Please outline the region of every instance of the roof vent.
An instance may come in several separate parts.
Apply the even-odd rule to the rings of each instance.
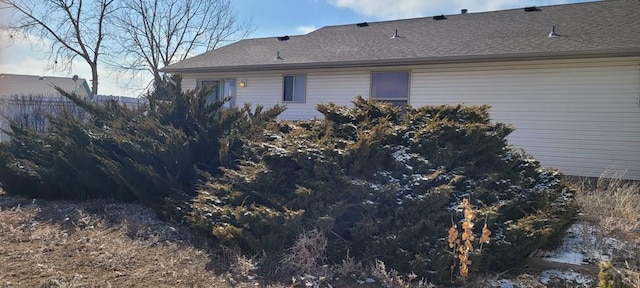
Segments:
[[[549,34],[548,37],[552,38],[560,36],[556,31],[555,29],[555,25],[552,26],[552,30]]]
[[[534,12],[539,11],[541,10],[537,7],[535,6],[531,6],[529,7],[525,7],[524,10],[526,12]]]
[[[290,39],[290,37],[285,35],[286,36],[279,37],[277,38],[279,42],[280,41],[286,41]]]
[[[277,50],[276,57],[275,56],[274,60],[282,60],[284,59],[280,56],[280,52],[278,51]]]
[[[468,10],[469,9],[461,9],[461,14],[467,14]]]
[[[358,23],[356,24],[358,28],[359,27],[367,27],[370,25],[366,22],[361,22],[363,23]]]
[[[437,16],[433,16],[433,20],[443,20],[448,19],[443,15],[439,15]]]
[[[393,34],[391,38],[401,38],[398,33],[398,29],[396,29],[394,34]]]

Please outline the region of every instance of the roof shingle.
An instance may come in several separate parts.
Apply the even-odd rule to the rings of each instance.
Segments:
[[[375,22],[369,22],[367,27],[359,27],[355,24],[324,27],[306,35],[292,36],[286,41],[280,41],[275,37],[243,40],[170,65],[161,70],[168,72],[200,72],[265,70],[322,67],[331,67],[472,61],[517,58],[522,59],[608,55],[640,55],[640,0],[608,0],[606,1],[538,7],[540,11],[526,12],[522,8],[492,12],[447,15],[445,20],[435,20],[431,17]],[[553,38],[548,37],[553,25],[560,36]],[[400,38],[391,38],[397,28]],[[283,59],[279,60],[274,59],[278,51]]]
[[[36,76],[32,75],[4,74],[0,74],[0,96],[16,96],[30,95],[49,96],[58,96],[61,94],[53,87],[55,86],[59,87],[66,91],[76,93],[82,96],[87,96],[91,94],[87,83],[85,79],[79,77],[75,82],[72,78],[66,77]]]

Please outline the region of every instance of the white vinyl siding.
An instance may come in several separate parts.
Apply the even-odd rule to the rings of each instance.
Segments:
[[[196,89],[198,79],[202,79],[201,77],[197,76],[188,75],[183,75],[181,81],[181,87],[183,91],[190,91]]]
[[[315,71],[306,73],[307,79],[306,102],[302,104],[300,103],[286,103],[287,109],[279,118],[292,120],[301,119],[310,119],[314,117],[323,117],[316,109],[317,104],[327,103],[332,102],[338,105],[347,106],[351,106],[354,99],[359,95],[367,98],[369,87],[369,76],[368,72],[362,71],[352,71],[354,72],[344,71],[327,70],[323,71]]]
[[[250,103],[254,106],[259,105],[266,107],[271,107],[278,104],[284,104],[288,108],[278,118],[291,120],[302,119],[309,119],[322,116],[316,109],[317,104],[332,102],[338,105],[351,106],[356,96],[368,97],[369,91],[369,71],[344,71],[332,69],[305,73],[307,78],[306,101],[302,103],[282,102],[283,75],[293,75],[299,73],[284,73],[280,71],[271,73],[251,74],[244,73],[232,74],[183,74],[182,86],[183,90],[193,90],[196,86],[196,79],[234,78],[238,81],[246,81],[246,87],[236,87],[236,105],[240,107],[246,103]]]
[[[636,58],[604,59],[533,62],[520,62],[510,66],[499,65],[480,67],[476,64],[472,67],[453,66],[426,67],[412,70],[412,105],[416,107],[429,104],[488,104],[492,106],[490,112],[493,120],[512,124],[516,129],[508,138],[511,144],[523,149],[546,165],[558,168],[567,174],[596,177],[608,170],[626,173],[625,178],[640,180],[640,61]]]
[[[508,138],[510,143],[537,158],[544,165],[558,168],[567,174],[597,177],[608,169],[626,172],[625,178],[640,180],[640,57],[622,57],[618,58],[605,58],[456,64],[420,65],[397,67],[385,67],[390,71],[410,71],[410,104],[414,107],[443,104],[490,105],[492,120],[512,124],[516,129]],[[247,81],[247,87],[237,88],[238,106],[245,102],[262,105],[268,107],[282,103],[282,75],[307,74],[307,94],[305,103],[287,103],[287,110],[281,115],[280,119],[308,119],[322,116],[316,110],[316,104],[333,102],[339,105],[352,106],[351,102],[358,95],[369,97],[371,72],[380,70],[372,68],[326,69],[264,72],[260,74],[237,74],[216,76]],[[188,90],[193,77],[204,79],[201,75],[183,75],[183,89]]]
[[[281,104],[282,94],[282,75],[255,75],[246,77],[242,76],[237,78],[240,79],[246,80],[246,87],[238,87],[236,91],[237,101],[237,106],[242,107],[246,103],[251,103],[254,109],[258,105],[262,105],[263,107],[268,108]]]

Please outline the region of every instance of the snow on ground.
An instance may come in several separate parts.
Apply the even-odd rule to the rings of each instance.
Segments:
[[[587,264],[586,259],[591,258],[591,247],[594,247],[596,242],[595,230],[593,226],[585,223],[575,223],[569,227],[562,241],[562,245],[553,251],[541,251],[537,256],[545,259],[546,260],[561,263],[576,264],[578,265]],[[593,259],[596,260],[607,260],[605,259]],[[602,258],[606,258],[602,254]]]
[[[551,262],[578,265],[595,265],[600,262],[609,259],[605,245],[598,245],[603,241],[598,241],[597,232],[593,224],[579,221],[575,223],[568,228],[560,246],[552,251],[538,251],[534,256]],[[536,277],[537,282],[552,287],[557,287],[558,283],[565,283],[566,287],[592,287],[596,280],[595,275],[587,275],[577,272],[569,270],[564,270],[552,269],[543,271]],[[493,280],[491,285],[496,288],[508,288],[527,287],[527,285],[518,280],[506,279]]]
[[[624,244],[620,241],[613,238],[599,238],[598,232],[593,224],[585,222],[579,221],[570,226],[566,232],[566,234],[562,241],[562,245],[553,251],[540,251],[536,256],[546,260],[560,263],[564,263],[580,265],[597,264],[604,261],[610,260],[616,251],[620,251],[625,249]]]
[[[576,287],[591,287],[591,285],[595,280],[593,277],[584,275],[580,273],[568,271],[550,270],[546,270],[541,273],[539,277],[540,281],[544,284],[548,284],[554,280],[560,280],[564,282],[568,282],[574,285],[579,285]]]

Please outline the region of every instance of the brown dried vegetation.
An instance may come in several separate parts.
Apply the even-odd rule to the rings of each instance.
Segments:
[[[0,190],[0,280],[0,287],[229,287],[234,282],[237,287],[254,287],[251,281],[243,283],[235,280],[225,260],[217,258],[218,250],[212,240],[201,237],[180,225],[160,221],[149,208],[134,204],[119,204],[103,201],[79,202],[52,202],[40,200],[31,200],[3,195]],[[215,270],[222,265],[222,272]]]
[[[473,264],[469,257],[470,253],[474,252],[473,242],[475,238],[473,231],[476,214],[470,205],[468,198],[464,198],[461,203],[461,207],[463,212],[464,217],[461,224],[462,232],[459,236],[456,223],[452,223],[452,227],[448,230],[448,246],[453,249],[454,259],[457,258],[459,273],[464,283],[469,275],[469,265]],[[491,231],[489,230],[485,221],[479,241],[479,243],[489,243]],[[455,264],[451,266],[452,274],[455,268]],[[479,249],[482,250],[482,244]]]

